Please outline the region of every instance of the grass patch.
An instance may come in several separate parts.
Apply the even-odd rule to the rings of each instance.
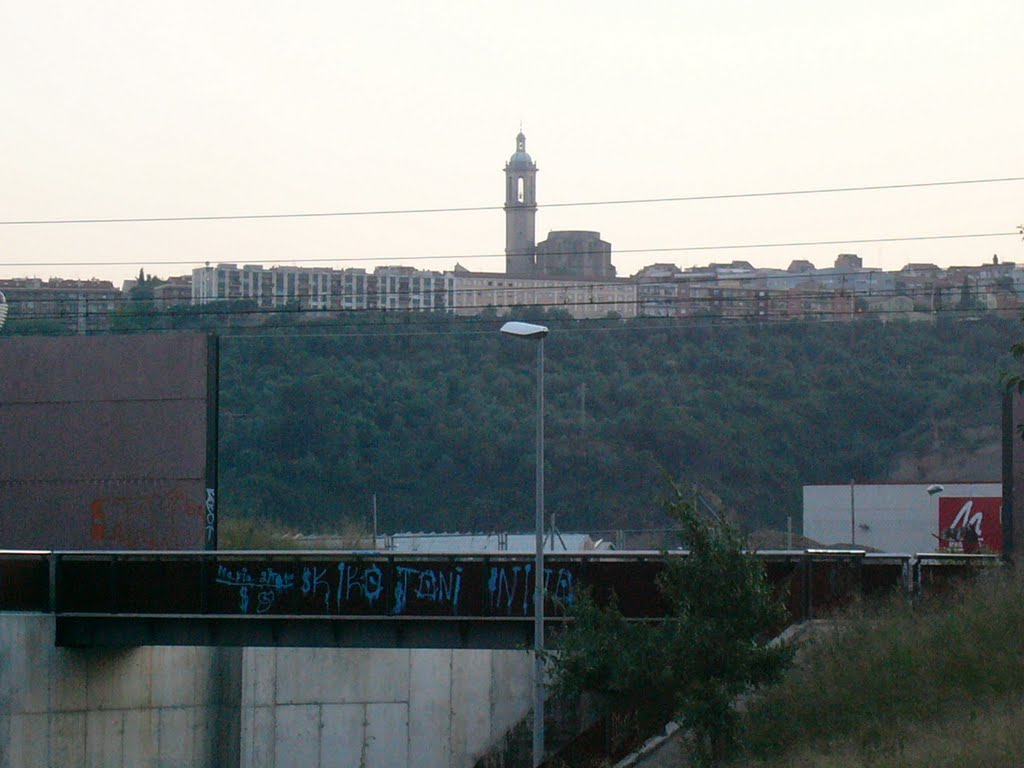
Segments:
[[[989,573],[946,593],[913,604],[901,595],[879,604],[861,605],[843,615],[824,636],[811,642],[802,654],[802,661],[785,675],[783,680],[753,703],[744,717],[742,738],[747,754],[742,764],[837,767],[855,766],[1021,765],[1024,752],[1024,581],[1009,573]]]
[[[277,550],[308,549],[317,542],[302,537],[298,530],[264,518],[241,518],[224,516],[219,520],[218,531],[218,550]],[[339,532],[331,535],[330,548],[341,549],[365,549],[374,547],[373,537],[360,522],[344,521]]]
[[[790,750],[781,758],[743,761],[744,768],[775,768],[782,765],[792,768],[935,768],[1020,768],[1024,754],[1024,702],[1018,694],[993,701],[984,707],[967,705],[955,714],[947,714],[916,723],[904,722],[890,733],[867,745],[854,735],[824,745],[802,745]]]
[[[218,550],[278,550],[299,548],[291,536],[296,532],[277,523],[264,519],[223,517],[219,520],[218,531]]]

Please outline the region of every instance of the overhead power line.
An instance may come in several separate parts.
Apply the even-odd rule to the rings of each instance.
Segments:
[[[375,209],[340,211],[310,211],[302,212],[130,217],[86,217],[51,219],[26,219],[0,220],[1,226],[22,226],[155,223],[316,218],[380,216],[478,212],[503,210],[504,205],[479,205],[471,206],[427,207],[396,209]],[[640,198],[561,202],[538,204],[537,208],[551,208],[650,204],[830,194],[1003,183],[1024,181],[1024,176],[1005,177],[837,187],[809,188],[805,189]]]
[[[807,241],[790,241],[697,245],[620,249],[614,251],[615,255],[630,254],[710,251],[802,247],[944,240],[1004,237],[1021,235],[1019,231],[959,233],[886,237],[834,239]],[[411,256],[363,257],[329,257],[286,259],[252,259],[245,262],[251,264],[301,264],[371,262],[449,260],[490,259],[507,258],[505,253],[481,253],[475,254]],[[207,259],[165,259],[161,260],[136,259],[132,260],[104,261],[0,262],[0,267],[137,266],[141,264],[148,266],[177,266],[209,264]]]

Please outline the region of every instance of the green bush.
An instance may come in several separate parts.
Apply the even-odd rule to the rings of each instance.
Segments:
[[[679,718],[693,734],[695,756],[704,763],[716,763],[727,754],[734,741],[737,719],[734,706],[738,696],[775,679],[790,659],[788,649],[768,644],[768,629],[778,625],[785,611],[767,581],[761,562],[744,553],[744,540],[736,529],[724,521],[710,522],[699,516],[691,503],[674,488],[674,495],[663,504],[665,511],[679,522],[688,556],[671,559],[657,583],[668,608],[663,622],[626,621],[616,605],[602,607],[586,597],[572,610],[573,621],[561,637],[557,653],[550,657],[556,688],[565,695],[596,694],[615,709],[641,713],[648,720]]]

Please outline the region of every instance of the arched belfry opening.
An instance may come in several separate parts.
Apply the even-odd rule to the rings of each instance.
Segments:
[[[516,150],[505,166],[506,182],[505,210],[506,220],[506,274],[530,275],[535,272],[536,239],[535,234],[536,198],[536,165],[526,150],[526,136],[520,131],[516,138]]]

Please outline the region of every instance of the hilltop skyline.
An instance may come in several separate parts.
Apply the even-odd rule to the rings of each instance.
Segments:
[[[0,83],[0,94],[14,109],[0,139],[5,165],[0,221],[193,216],[483,207],[482,211],[239,221],[0,226],[0,277],[131,279],[141,267],[156,275],[185,274],[207,262],[364,266],[405,264],[423,269],[502,271],[504,261],[503,166],[521,125],[538,166],[538,241],[552,230],[600,230],[621,277],[657,261],[687,266],[736,260],[783,268],[796,258],[827,266],[839,252],[857,252],[867,265],[893,271],[912,261],[948,266],[1024,260],[1020,236],[859,244],[849,240],[1014,232],[1024,221],[1021,181],[882,191],[580,207],[544,207],[564,203],[756,193],[1024,176],[1019,146],[1024,130],[1024,107],[1017,95],[1024,54],[1016,36],[1024,24],[1024,7],[1009,1],[887,4],[880,0],[839,8],[792,0],[768,8],[734,1],[709,6],[684,3],[638,11],[611,3],[519,4],[515,14],[467,4],[427,7],[411,2],[351,9],[318,2],[291,9],[271,4],[155,4],[82,6],[44,2],[2,12],[0,65],[20,75]],[[813,247],[679,251],[658,249],[835,240],[845,242]]]

